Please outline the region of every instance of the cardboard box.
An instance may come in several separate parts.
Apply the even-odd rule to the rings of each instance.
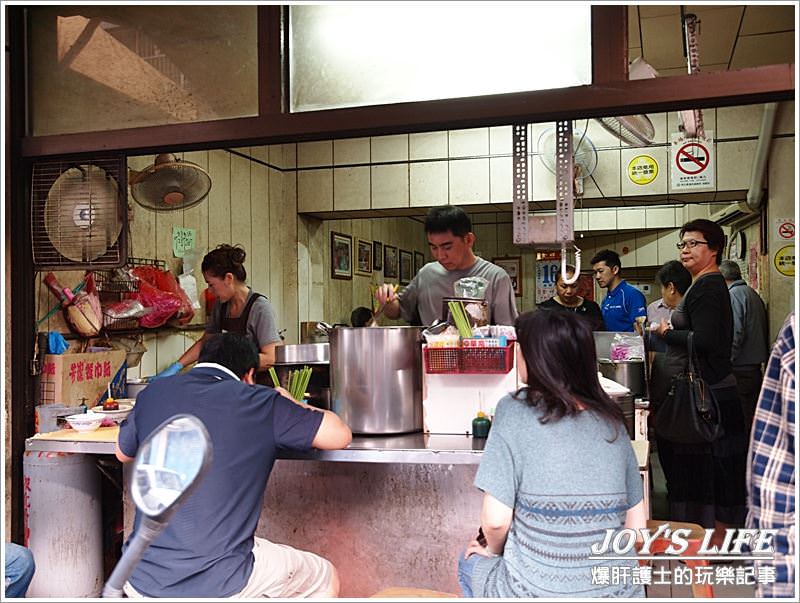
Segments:
[[[112,398],[125,397],[127,364],[125,350],[111,350],[86,353],[67,353],[59,355],[49,354],[45,356],[41,377],[41,404],[49,404],[58,403],[70,406],[76,406],[84,402],[89,409],[100,404],[108,397],[107,388],[111,382]]]

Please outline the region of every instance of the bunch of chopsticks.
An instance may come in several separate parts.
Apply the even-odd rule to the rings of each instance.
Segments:
[[[463,302],[459,301],[448,301],[448,307],[453,318],[454,323],[458,330],[461,337],[466,338],[472,337],[473,332],[472,331],[471,323],[467,315]]]
[[[292,397],[298,401],[302,401],[305,396],[312,372],[312,368],[305,366],[301,369],[295,370],[290,370],[288,374],[288,380],[287,389]],[[273,367],[269,367],[269,373],[275,387],[280,387],[280,383],[276,372]]]

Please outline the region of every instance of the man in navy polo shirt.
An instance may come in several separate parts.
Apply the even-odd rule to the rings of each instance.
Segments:
[[[204,423],[213,443],[213,460],[206,476],[143,555],[123,589],[128,597],[205,598],[242,598],[337,597],[339,589],[339,577],[332,563],[317,555],[255,537],[267,483],[278,450],[341,449],[350,444],[352,433],[336,414],[293,401],[285,390],[254,384],[254,373],[259,364],[258,350],[252,340],[235,332],[214,335],[204,342],[197,365],[189,371],[155,381],[139,394],[133,411],[120,427],[116,455],[123,462],[132,461],[145,437],[174,414],[192,414]],[[138,529],[141,515],[137,509],[134,530]]]
[[[601,310],[607,331],[631,332],[635,330],[634,324],[637,318],[647,316],[646,301],[644,295],[620,277],[621,263],[619,255],[612,250],[604,249],[596,254],[591,261],[592,266],[597,283],[608,291],[606,296],[601,305]]]

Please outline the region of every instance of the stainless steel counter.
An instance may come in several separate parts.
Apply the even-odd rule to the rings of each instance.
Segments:
[[[279,451],[277,459],[312,460],[338,462],[428,464],[479,465],[486,440],[465,435],[455,435],[414,433],[402,435],[382,436],[356,436],[346,450],[312,450],[304,453],[289,451]],[[26,451],[63,452],[94,454],[115,454],[115,441],[79,441],[27,438]],[[640,470],[644,470],[648,467],[649,441],[632,441]]]
[[[403,435],[383,436],[355,436],[348,449],[331,451],[314,450],[304,453],[289,451],[279,451],[277,459],[289,459],[346,462],[389,463],[473,464],[479,463],[486,440],[464,435],[446,435],[416,433]],[[65,452],[91,454],[114,454],[115,443],[107,441],[80,441],[28,438],[26,442],[26,451]]]
[[[297,453],[289,451],[280,451],[278,458],[346,462],[389,463],[458,464],[479,464],[486,440],[465,435],[452,435],[416,433],[412,434],[387,436],[355,436],[347,449],[331,451],[313,450],[306,453]]]

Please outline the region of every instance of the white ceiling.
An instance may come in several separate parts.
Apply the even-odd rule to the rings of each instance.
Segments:
[[[684,12],[697,14],[699,22],[698,46],[701,71],[731,70],[764,65],[795,62],[795,5],[684,5]],[[629,5],[629,60],[641,56],[663,76],[684,74],[688,72],[687,61],[683,54],[683,36],[681,22],[680,5],[649,5]]]

